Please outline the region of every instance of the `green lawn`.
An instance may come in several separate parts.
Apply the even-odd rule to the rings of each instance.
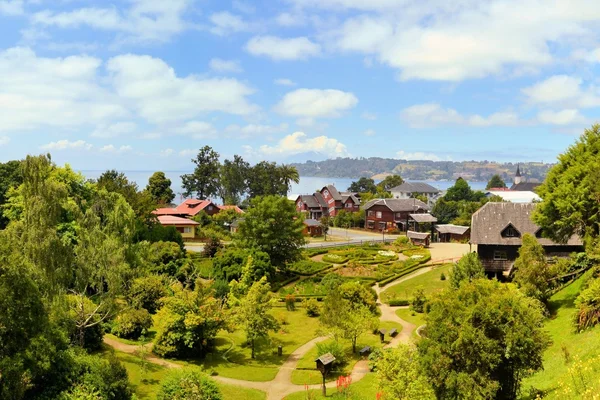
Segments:
[[[153,364],[148,364],[147,372],[143,373],[140,364],[140,360],[135,356],[120,352],[115,352],[115,354],[127,370],[130,382],[134,388],[137,398],[142,399],[155,399],[160,387],[161,382],[168,373],[170,369]],[[266,399],[266,394],[258,390],[238,387],[217,382],[225,400],[262,400]]]
[[[396,315],[400,318],[407,322],[414,324],[417,328],[425,324],[425,314],[421,313],[416,313],[407,308],[404,308],[396,310]],[[418,336],[415,329],[410,336],[414,339],[418,338]]]
[[[386,302],[392,299],[398,299],[411,300],[416,290],[423,289],[426,295],[445,289],[450,284],[447,278],[445,281],[440,279],[442,272],[448,279],[449,275],[449,272],[453,264],[446,264],[433,269],[433,270],[405,281],[399,284],[392,286],[384,291],[381,295],[382,301]]]
[[[351,393],[357,394],[359,399],[376,399],[377,393],[377,381],[375,373],[369,373],[364,378],[357,382],[351,384],[350,389]],[[321,390],[310,390],[311,400],[321,400],[339,397],[341,399],[346,398],[340,395],[333,397],[337,392],[337,388],[327,389],[327,397],[322,396]],[[306,391],[302,391],[291,394],[285,397],[285,400],[304,400],[308,398]],[[352,396],[347,398],[353,398]]]
[[[307,384],[317,384],[322,381],[321,374],[315,368],[315,362],[318,352],[317,346],[315,346],[300,359],[297,365],[297,369],[292,372],[292,383],[300,385]],[[332,381],[341,375],[350,375],[355,363],[361,359],[360,355],[352,353],[351,341],[341,339],[341,342],[344,346],[349,361],[342,369],[330,374],[326,381]],[[366,346],[371,346],[372,348],[381,347],[380,337],[378,334],[366,333],[358,338],[357,351]],[[394,322],[382,321],[379,328],[387,330],[395,327],[400,333],[402,326]],[[387,334],[385,338],[386,343],[392,340]]]
[[[572,321],[575,310],[574,301],[581,290],[583,278],[581,278],[554,295],[551,300],[550,306],[553,312],[551,319],[546,323],[545,327],[554,342],[544,355],[544,370],[524,380],[522,384],[524,399],[528,399],[529,392],[532,387],[545,393],[544,399],[592,399],[593,397],[586,397],[581,394],[571,392],[570,394],[565,393],[566,386],[572,388],[573,379],[588,374],[596,381],[595,391],[599,390],[597,376],[600,375],[600,325],[582,333],[574,333]],[[563,347],[570,355],[571,361],[566,363]],[[577,359],[581,360],[581,364],[577,363]]]

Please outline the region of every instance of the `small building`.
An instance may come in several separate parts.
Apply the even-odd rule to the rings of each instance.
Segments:
[[[430,228],[433,233],[433,223],[437,222],[437,218],[428,213],[422,213],[420,214],[409,214],[409,229],[420,232],[425,229],[422,229],[423,225]]]
[[[417,246],[428,247],[429,247],[431,240],[431,234],[427,232],[427,233],[408,231],[407,236],[413,245]]]
[[[413,198],[411,199],[374,199],[366,203],[363,207],[365,211],[365,229],[381,232],[385,232],[397,229],[403,231],[407,231],[409,226],[409,219],[411,214],[423,214],[429,211],[428,205],[419,200]]]
[[[196,227],[200,225],[199,223],[190,219],[171,215],[159,215],[157,218],[159,222],[162,226],[174,226],[184,239],[191,239],[195,238],[196,231]]]
[[[299,195],[295,201],[297,211],[305,214],[307,218],[315,219],[319,219],[324,216],[335,217],[342,210],[349,212],[358,212],[360,209],[360,198],[357,193],[345,192],[340,192],[332,185],[326,185],[321,190],[309,195]]]
[[[435,226],[435,230],[438,235],[438,241],[446,243],[451,242],[467,242],[470,237],[470,227],[466,226],[462,226],[451,224],[441,224]]]
[[[521,246],[523,235],[528,234],[535,236],[544,249],[547,257],[568,257],[571,253],[583,251],[583,244],[581,238],[573,235],[566,244],[557,243],[542,236],[541,228],[532,221],[531,216],[536,206],[536,203],[527,203],[489,202],[472,215],[470,242],[477,245],[477,251],[487,274],[502,277],[508,277],[511,273],[518,255],[518,251]]]
[[[165,215],[169,215],[187,218],[195,216],[202,211],[211,216],[218,213],[221,208],[216,204],[210,200],[187,199],[175,208],[162,208],[156,209],[153,213],[158,216]]]
[[[513,184],[510,188],[511,191],[518,191],[535,192],[535,189],[542,183],[534,182],[528,182],[523,176],[520,169],[520,165],[517,165],[517,168],[513,182]]]
[[[320,193],[316,193],[313,195],[300,195],[296,200],[296,210],[304,214],[311,219],[319,219],[325,215],[327,207],[325,202],[320,202],[316,195],[318,194],[322,200]]]
[[[395,199],[408,199],[413,198],[417,196],[423,196],[427,198],[427,202],[428,206],[432,206],[440,195],[440,190],[426,183],[422,182],[403,182],[402,184],[391,189],[390,188],[390,192]]]
[[[314,219],[306,219],[302,222],[304,223],[304,227],[303,234],[306,236],[315,237],[324,235],[323,234],[323,230],[322,226],[320,222]]]
[[[244,218],[237,218],[230,224],[229,228],[231,233],[237,233],[239,229],[239,225],[244,221]]]

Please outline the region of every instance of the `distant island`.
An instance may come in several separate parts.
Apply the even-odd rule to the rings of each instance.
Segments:
[[[496,173],[506,180],[512,179],[517,167],[517,163],[504,163],[485,161],[451,161],[405,160],[386,158],[373,157],[369,158],[340,158],[321,161],[308,161],[304,163],[293,163],[301,176],[336,178],[356,178],[364,176],[382,180],[388,174],[400,174],[404,179],[413,180],[428,180],[435,181],[454,180],[460,177],[470,181],[487,181]],[[518,163],[522,172],[527,180],[533,182],[539,182],[543,181],[548,171],[553,165],[539,162],[531,162],[527,163]]]

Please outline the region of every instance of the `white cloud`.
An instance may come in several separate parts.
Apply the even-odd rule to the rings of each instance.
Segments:
[[[106,153],[119,154],[120,154],[132,151],[132,147],[128,145],[123,145],[119,147],[113,146],[115,145],[109,144],[111,145],[106,145],[101,148],[100,147],[100,152]]]
[[[368,120],[375,120],[377,119],[377,115],[374,113],[368,112],[364,112],[361,114],[361,118]]]
[[[492,114],[486,117],[478,115],[463,116],[455,110],[450,108],[444,108],[435,103],[426,103],[408,107],[401,111],[400,118],[411,127],[416,128],[423,128],[448,125],[459,125],[479,127],[500,126],[514,126],[522,123],[516,113],[510,112],[501,112]]]
[[[246,51],[256,56],[266,56],[276,61],[287,60],[302,60],[321,54],[321,46],[305,37],[287,38],[281,38],[274,36],[255,36],[249,40],[245,47]]]
[[[600,106],[600,93],[598,89],[592,86],[585,88],[582,87],[583,79],[565,75],[556,75],[537,83],[532,86],[522,89],[522,92],[527,96],[530,103],[547,105],[551,104],[569,107],[596,107]]]
[[[210,32],[214,34],[219,36],[223,36],[228,35],[234,33],[242,32],[250,30],[250,25],[239,16],[226,11],[225,11],[212,14],[209,19],[213,25],[210,29]]]
[[[178,134],[183,135],[189,136],[195,139],[201,139],[213,137],[217,134],[217,130],[209,123],[202,121],[190,121],[182,126],[175,128],[174,132]]]
[[[259,148],[259,152],[263,155],[270,156],[290,156],[309,152],[322,154],[329,157],[341,157],[348,156],[349,154],[345,145],[336,139],[325,136],[320,136],[313,138],[308,138],[306,134],[302,132],[296,132],[285,137],[278,142],[276,146],[272,146],[264,145]]]
[[[278,15],[275,19],[275,21],[279,26],[288,27],[292,27],[301,26],[305,24],[306,19],[303,14],[298,13],[294,13],[284,12]]]
[[[357,98],[353,93],[332,89],[320,90],[322,89],[297,89],[297,90],[287,93],[279,103],[275,107],[275,111],[283,115],[303,118],[311,118],[328,117],[333,118],[341,116],[343,112],[355,107],[358,102]]]
[[[433,153],[419,152],[412,152],[398,151],[396,154],[400,159],[405,160],[423,160],[438,161],[442,161],[442,158]],[[447,157],[446,160],[450,160]]]
[[[258,107],[248,102],[247,97],[255,91],[243,83],[231,78],[213,79],[201,79],[192,75],[185,77],[178,77],[173,69],[162,60],[148,56],[129,55],[116,56],[109,60],[107,68],[111,73],[112,82],[118,95],[123,99],[130,101],[141,116],[151,122],[160,123],[189,119],[201,114],[208,112],[216,111],[239,115],[247,115],[257,111]]]
[[[238,0],[234,0],[232,3],[232,8],[240,12],[247,14],[251,14],[255,13],[256,9],[254,6],[246,2],[243,2]]]
[[[376,134],[376,132],[372,129],[368,129],[362,133],[366,136],[372,137],[370,136],[375,136]]]
[[[198,154],[198,150],[196,149],[183,149],[185,150],[181,150],[178,154],[183,157],[189,157],[189,156],[193,157],[197,155]]]
[[[581,125],[588,123],[586,119],[577,109],[565,109],[560,111],[552,111],[548,110],[542,111],[538,113],[537,118],[541,123],[547,124],[564,126],[580,124]]]
[[[209,66],[212,70],[216,72],[229,73],[240,73],[244,71],[240,64],[238,60],[225,60],[218,58],[214,58],[209,61]]]
[[[101,125],[97,127],[95,131],[91,135],[92,137],[103,138],[110,138],[127,135],[131,134],[135,132],[137,128],[136,124],[132,122],[117,122],[117,123],[106,125]]]
[[[169,157],[175,154],[175,150],[171,148],[168,148],[160,151],[160,156],[163,157]]]
[[[269,135],[281,133],[287,131],[289,127],[287,123],[283,123],[279,125],[269,125],[249,124],[245,126],[241,126],[233,124],[226,127],[224,132],[240,137],[247,137]]]
[[[65,140],[61,140],[49,143],[40,147],[43,150],[47,150],[56,151],[72,149],[85,150],[91,150],[93,146],[90,144],[82,140],[73,141]]]
[[[164,42],[170,40],[175,35],[180,33],[189,28],[189,24],[183,19],[194,0],[171,0],[167,1],[157,0],[130,0],[131,7],[121,12],[114,8],[104,8],[92,7],[76,9],[64,12],[56,12],[49,10],[45,10],[35,13],[31,19],[33,24],[40,26],[53,26],[65,29],[73,29],[87,26],[91,28],[117,32],[124,35],[120,40],[126,42]]]
[[[0,136],[0,146],[4,146],[10,143],[11,140],[10,137],[4,136]]]
[[[0,15],[12,16],[16,16],[24,14],[24,7],[23,9],[24,4],[23,0],[0,0]]]
[[[293,81],[289,79],[285,78],[275,79],[274,82],[275,84],[283,86],[296,86],[296,83]]]

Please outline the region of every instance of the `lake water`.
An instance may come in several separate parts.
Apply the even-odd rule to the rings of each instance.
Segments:
[[[303,177],[301,176],[299,184],[292,184],[292,188],[289,196],[301,194],[310,194],[321,189],[324,185],[332,184],[341,191],[346,191],[350,184],[358,179],[342,178]],[[142,189],[146,187],[149,178],[155,171],[123,171],[128,179],[137,183],[138,187]],[[164,173],[172,182],[172,189],[177,195],[175,202],[182,201],[181,175],[188,173],[188,171],[170,171]],[[426,182],[442,191],[446,190],[454,184],[454,181],[426,181]],[[96,179],[105,171],[79,171],[85,176],[90,179]],[[484,190],[487,182],[468,182],[473,190]]]

